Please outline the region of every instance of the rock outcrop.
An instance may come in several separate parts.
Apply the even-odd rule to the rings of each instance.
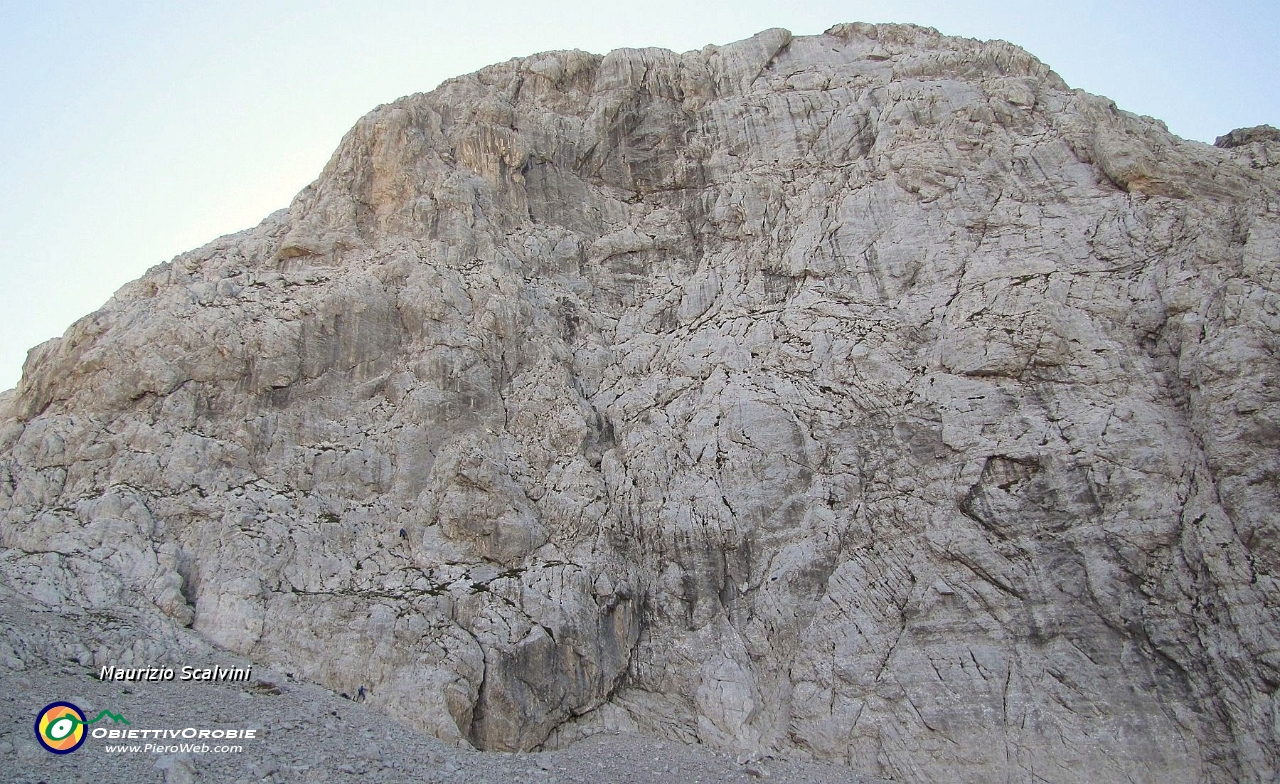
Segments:
[[[261,225],[160,265],[30,356],[16,394],[0,400],[0,573],[9,586],[42,603],[149,613],[156,640],[87,645],[69,654],[88,664],[152,663],[170,627],[189,625],[214,644],[368,702],[436,736],[495,750],[554,748],[588,734],[624,728],[727,748],[844,762],[860,772],[906,780],[1270,780],[1280,772],[1280,372],[1280,182],[1274,137],[1246,133],[1223,149],[1177,139],[1160,124],[1068,87],[1046,66],[1012,44],[951,38],[917,27],[851,24],[808,38],[773,29],[739,43],[682,54],[656,49],[550,53],[506,62],[372,111],[350,132],[318,180]]]

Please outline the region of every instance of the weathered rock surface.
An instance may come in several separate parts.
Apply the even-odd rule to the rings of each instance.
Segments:
[[[600,730],[638,731],[730,749],[845,762],[861,773],[907,780],[1271,780],[1280,770],[1279,479],[1280,183],[1275,140],[1245,133],[1226,150],[1174,138],[1162,125],[1075,90],[1017,46],[944,37],[926,28],[853,24],[808,38],[773,29],[736,44],[682,54],[655,49],[550,53],[503,63],[373,111],[351,131],[317,182],[260,225],[159,266],[30,356],[17,394],[0,400],[0,570],[7,584],[39,602],[151,614],[155,641],[83,651],[86,664],[144,662],[172,624],[189,625],[214,644],[350,694],[442,738],[500,750],[554,748]]]

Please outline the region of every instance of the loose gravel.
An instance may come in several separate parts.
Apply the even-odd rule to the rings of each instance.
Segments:
[[[703,747],[632,735],[598,735],[557,751],[521,754],[487,753],[455,747],[415,731],[372,708],[280,673],[254,666],[254,679],[247,683],[122,682],[97,680],[97,669],[55,654],[79,649],[71,641],[117,639],[132,633],[128,618],[114,617],[109,624],[80,611],[60,612],[31,603],[6,590],[0,596],[0,781],[55,784],[123,782],[280,782],[397,782],[467,784],[568,784],[751,783],[766,780],[804,784],[828,784],[879,781],[858,776],[848,767],[769,759],[744,759]],[[243,740],[114,740],[89,737],[77,751],[58,756],[38,746],[33,727],[37,713],[48,703],[65,700],[75,704],[91,719],[104,708],[131,721],[127,727],[103,718],[88,729],[221,728],[254,729],[256,738]],[[108,752],[107,746],[192,743],[209,747],[207,752],[161,751]],[[200,666],[246,666],[249,662],[206,648],[207,661],[191,662]],[[212,750],[219,744],[242,747],[233,753]]]

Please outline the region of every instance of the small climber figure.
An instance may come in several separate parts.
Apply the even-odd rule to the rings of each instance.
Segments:
[[[357,702],[363,702],[365,698],[366,692],[365,686],[361,685],[358,690],[357,695],[354,701]]]
[[[399,531],[399,535],[401,539],[407,541],[408,537],[407,531],[403,527]]]

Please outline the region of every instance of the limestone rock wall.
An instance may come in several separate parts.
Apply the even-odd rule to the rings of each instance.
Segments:
[[[509,61],[374,110],[350,132],[318,180],[261,225],[160,265],[30,356],[17,392],[0,398],[0,574],[9,586],[44,603],[149,613],[156,628],[188,624],[214,644],[351,694],[440,737],[499,751],[555,747],[596,731],[631,729],[728,748],[843,761],[859,771],[906,780],[1271,780],[1279,771],[1280,386],[1277,373],[1280,141],[1254,133],[1223,149],[1176,139],[1162,125],[1075,90],[1017,46],[944,37],[925,28],[852,24],[806,38],[773,29],[732,45],[681,54],[655,49],[551,53]],[[118,646],[79,655],[128,667]]]

